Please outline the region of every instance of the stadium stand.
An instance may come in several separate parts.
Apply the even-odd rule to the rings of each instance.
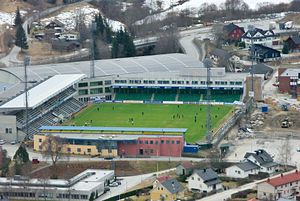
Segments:
[[[84,103],[77,100],[73,97],[76,93],[76,91],[73,86],[76,83],[80,80],[86,76],[82,74],[70,74],[68,75],[57,75],[45,80],[28,90],[28,130],[27,137],[30,138],[38,131],[39,127],[47,125],[55,125],[70,117],[73,114],[79,111],[84,107]],[[5,111],[6,114],[14,115],[16,116],[17,124],[18,129],[26,131],[26,113],[24,99],[25,101],[25,92],[0,105],[0,111]]]

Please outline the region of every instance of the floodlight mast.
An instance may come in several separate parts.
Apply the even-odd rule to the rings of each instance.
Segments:
[[[30,63],[30,58],[29,56],[25,56],[24,59],[24,79],[25,95],[25,127],[26,125],[25,130],[26,137],[24,138],[28,139],[29,137],[29,123],[28,106],[28,80],[27,71],[27,67]],[[16,142],[20,142],[19,141],[18,131],[16,137]]]
[[[206,83],[207,87],[206,102],[207,100],[206,117],[206,141],[209,145],[212,141],[211,124],[211,70],[213,63],[212,65],[212,60],[208,58],[207,58],[203,61],[205,68],[206,66],[207,72],[207,79]]]

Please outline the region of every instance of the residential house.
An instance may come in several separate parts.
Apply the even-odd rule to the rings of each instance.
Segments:
[[[244,157],[244,161],[242,161],[242,162],[226,168],[226,176],[236,178],[245,178],[249,176],[250,175],[254,175],[259,173],[260,172],[267,173],[271,173],[275,172],[278,167],[278,164],[274,162],[273,158],[264,150],[263,149],[259,149],[254,152],[247,152]]]
[[[184,197],[184,189],[182,185],[175,179],[170,179],[164,180],[163,178],[162,182],[156,182],[160,180],[157,180],[150,193],[150,197],[151,201],[162,201],[160,200],[169,201],[173,201]]]
[[[281,54],[280,51],[274,49],[269,47],[258,44],[255,44],[252,51],[252,49],[248,50],[251,51],[249,52],[254,51],[254,57],[256,61],[261,62],[275,61],[280,59],[281,58]]]
[[[183,175],[188,176],[192,174],[193,170],[193,164],[191,162],[187,161],[183,161],[183,162],[178,165],[177,164],[176,170],[176,174],[180,176]]]
[[[247,178],[249,175],[254,174],[258,174],[260,167],[252,162],[246,161],[247,162],[242,162],[234,165],[227,168],[226,169],[226,176],[234,178]]]
[[[214,190],[217,191],[222,189],[223,188],[222,183],[218,176],[216,172],[210,168],[209,169],[195,170],[194,171],[192,175],[187,179],[188,183],[188,188],[191,192],[191,190],[195,190],[206,193],[210,192]]]
[[[264,30],[257,28],[256,28],[252,30],[249,30],[242,36],[241,41],[245,42],[246,47],[251,47],[252,41],[253,43],[253,44],[266,46],[271,47],[277,45],[279,45],[280,39],[278,34],[275,34],[273,30]]]
[[[291,94],[294,98],[300,98],[300,69],[298,68],[291,69],[283,68],[279,68],[278,71],[278,80],[279,88],[278,88],[280,93],[287,93]]]
[[[244,34],[245,32],[244,28],[234,24],[235,23],[229,23],[231,24],[224,25],[223,29],[224,33],[225,35],[226,33],[226,39],[227,37],[228,41],[239,41]]]
[[[260,168],[260,172],[271,173],[275,172],[278,167],[278,165],[270,155],[266,151],[262,149],[259,149],[253,152],[247,152],[244,157],[247,161],[251,162],[259,166]]]
[[[258,64],[253,65],[253,74],[256,75],[263,75],[265,80],[267,80],[272,74],[274,70],[270,67],[262,63],[258,63]],[[246,66],[242,72],[249,72],[250,74],[252,66]]]
[[[226,51],[221,49],[215,48],[209,53],[210,57],[213,62],[214,65],[218,67],[225,67],[227,71],[232,71],[233,69],[232,63],[230,61],[230,57],[231,59],[232,55]]]
[[[297,36],[293,36],[288,38],[286,41],[288,45],[289,51],[292,52],[300,52],[300,37],[298,34]]]
[[[262,182],[257,184],[257,198],[260,200],[268,199],[271,200],[276,200],[282,198],[292,198],[294,201],[297,196],[300,190],[300,173],[296,170],[295,172],[284,175],[282,173],[280,176],[270,179],[270,178],[265,181]]]
[[[45,28],[48,29],[54,29],[58,31],[56,32],[62,32],[65,26],[63,23],[56,19],[52,21],[47,24],[46,24]]]

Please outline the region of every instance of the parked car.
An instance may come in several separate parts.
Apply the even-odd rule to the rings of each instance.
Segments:
[[[114,183],[109,184],[109,187],[118,187],[120,185],[116,182],[112,182]]]
[[[13,145],[17,144],[17,141],[13,140],[15,141],[11,141],[10,144]]]
[[[6,143],[6,141],[4,140],[0,140],[0,145],[2,145]]]

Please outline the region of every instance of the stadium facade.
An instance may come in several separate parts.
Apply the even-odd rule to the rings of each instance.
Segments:
[[[118,101],[131,100],[143,102],[156,103],[180,101],[182,103],[197,103],[206,101],[207,77],[203,63],[193,58],[183,54],[169,54],[139,57],[103,60],[99,60],[95,61],[95,70],[94,77],[90,77],[90,61],[30,66],[27,67],[28,80],[30,88],[28,93],[29,116],[28,129],[25,120],[24,78],[24,67],[5,68],[0,70],[0,112],[4,115],[11,115],[16,116],[16,125],[14,130],[28,132],[27,138],[32,139],[34,134],[38,133],[41,126],[47,126],[56,125],[69,118],[75,113],[81,110],[87,103],[95,101]],[[245,93],[245,78],[249,75],[246,73],[229,73],[225,72],[225,68],[213,68],[211,71],[210,85],[212,92],[212,98],[213,102],[227,103],[231,104],[236,101],[240,101]],[[4,130],[9,129],[6,125],[1,125]]]
[[[54,140],[59,138],[61,145],[62,152],[66,154],[88,155],[93,156],[98,156],[106,158],[117,157],[136,157],[165,156],[180,157],[185,143],[184,136],[187,130],[182,128],[138,128],[116,127],[90,127],[82,126],[84,127],[72,126],[44,126],[40,128],[40,133],[34,135],[34,151],[45,151],[45,144],[47,144],[47,139],[52,136]]]

